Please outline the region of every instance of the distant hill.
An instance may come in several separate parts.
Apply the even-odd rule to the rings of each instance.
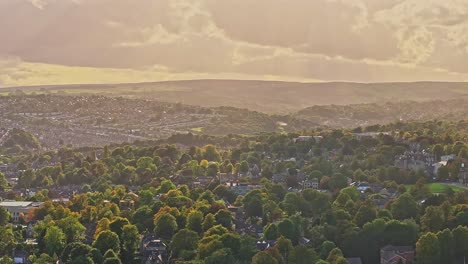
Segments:
[[[384,124],[396,121],[423,121],[435,119],[462,120],[468,118],[468,98],[461,98],[459,99],[427,101],[423,102],[407,101],[395,102],[389,102],[381,104],[374,103],[368,104],[361,104],[338,106],[339,105],[316,106],[309,107],[299,111],[293,115],[296,119],[305,120],[315,123],[335,127],[351,127],[364,126],[376,124]]]
[[[96,84],[18,87],[0,89],[0,93],[6,93],[14,91],[35,92],[57,92],[71,94],[97,94],[111,96],[121,96],[133,98],[141,98],[169,102],[179,102],[185,104],[208,107],[227,106],[246,109],[268,113],[288,113],[316,105],[340,105],[405,101],[409,100],[416,101],[443,100],[464,97],[468,97],[468,83],[442,82],[388,83],[350,83],[342,82],[320,83],[307,83],[268,81],[227,80],[190,80],[188,81],[175,81],[148,83],[122,84]]]

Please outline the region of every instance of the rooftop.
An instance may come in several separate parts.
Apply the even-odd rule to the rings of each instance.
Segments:
[[[34,202],[22,201],[2,201],[4,202],[0,202],[0,206],[5,207],[27,207],[32,205],[33,203]]]

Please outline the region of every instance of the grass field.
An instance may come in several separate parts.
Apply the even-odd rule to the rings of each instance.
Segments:
[[[190,129],[194,132],[200,133],[203,132],[203,127],[198,127]]]
[[[444,193],[447,188],[451,188],[454,192],[458,192],[466,190],[468,190],[468,188],[465,188],[457,186],[450,186],[445,184],[439,183],[429,183],[431,184],[427,184],[431,193]],[[413,185],[405,185],[405,187],[408,189],[406,190],[410,190]]]

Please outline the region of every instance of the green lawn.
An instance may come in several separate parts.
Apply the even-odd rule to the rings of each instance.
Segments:
[[[195,128],[190,129],[192,130],[192,131],[200,133],[203,132],[203,127],[197,127]]]
[[[468,188],[465,188],[457,186],[449,186],[444,184],[438,183],[429,183],[431,184],[427,184],[431,193],[443,193],[447,188],[451,188],[454,192],[459,192],[464,190],[468,190]],[[405,185],[405,187],[408,189],[406,190],[410,190],[413,185]]]

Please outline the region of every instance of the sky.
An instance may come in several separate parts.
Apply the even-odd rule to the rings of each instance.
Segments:
[[[38,85],[51,84],[141,82],[190,79],[253,79],[313,82],[318,81],[386,82],[401,81],[468,81],[468,0],[462,0],[0,0],[0,86]]]

